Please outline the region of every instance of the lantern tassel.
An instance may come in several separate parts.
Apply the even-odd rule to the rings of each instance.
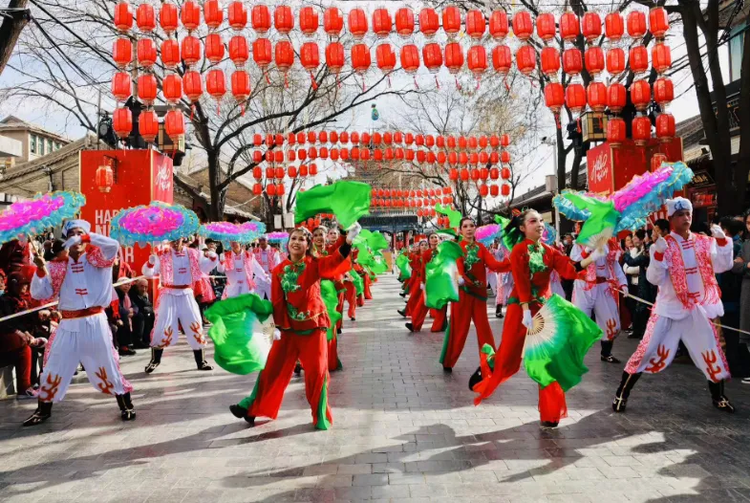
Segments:
[[[240,104],[241,112],[241,116],[244,117],[245,113],[245,101],[242,101]]]
[[[387,75],[388,88],[390,89],[391,87],[391,83],[390,74]]]
[[[195,104],[194,101],[191,105],[191,109],[190,120],[192,122],[194,115],[195,108]]]
[[[310,72],[311,82],[311,86],[314,91],[315,91],[318,89],[318,85],[312,72],[311,70]]]
[[[582,132],[581,124],[581,120],[580,115],[579,116],[576,120],[577,128],[577,132],[580,133]]]
[[[476,86],[475,90],[477,90],[477,92],[480,88],[481,78],[482,77],[478,76],[476,78]]]
[[[440,83],[437,75],[435,75],[435,79],[436,87],[439,91],[440,88]]]
[[[289,89],[288,77],[288,73],[286,72],[284,72],[284,85],[285,89]]]
[[[459,82],[458,77],[456,74],[455,79],[456,89],[461,90],[462,88]]]
[[[263,74],[268,85],[272,84],[271,83],[270,79],[267,72],[264,69]]]
[[[419,84],[418,85],[416,74],[413,77],[415,87],[418,91],[420,89]]]
[[[503,82],[507,92],[511,92],[509,91],[511,90],[509,85],[507,82],[507,72],[504,77]]]
[[[554,114],[556,126],[556,127],[559,131],[561,128],[560,120],[560,116],[559,112]]]

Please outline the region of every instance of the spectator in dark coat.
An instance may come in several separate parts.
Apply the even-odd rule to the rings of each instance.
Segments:
[[[151,333],[154,323],[154,308],[149,297],[148,280],[141,278],[135,282],[134,287],[130,289],[129,295],[134,309],[134,314],[132,319],[133,331],[132,341],[135,348],[141,348],[145,349],[150,347]]]
[[[646,301],[653,303],[656,296],[656,288],[646,279],[646,273],[650,260],[649,252],[643,242],[646,234],[644,230],[638,230],[633,237],[634,250],[623,254],[625,263],[628,268],[638,268],[638,276],[633,278],[633,283],[636,288],[631,292]],[[644,335],[647,322],[650,315],[650,306],[642,302],[636,301],[633,322],[633,332],[631,337],[641,339]]]
[[[740,328],[740,310],[742,283],[742,276],[735,273],[734,269],[717,275],[717,279],[721,292],[721,298],[724,309],[724,315],[721,319],[721,324],[728,328],[721,328],[725,343],[726,355],[732,377],[744,379],[750,376],[750,357],[746,345],[740,343],[740,333],[730,328]],[[730,217],[725,217],[720,220],[720,225],[727,237],[733,241],[733,256],[736,265],[742,254],[742,244],[741,237],[744,226],[742,222]]]

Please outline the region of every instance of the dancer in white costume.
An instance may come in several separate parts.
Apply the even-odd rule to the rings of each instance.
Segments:
[[[98,234],[90,234],[90,224],[82,220],[70,220],[63,226],[63,236],[67,238],[65,245],[69,259],[47,263],[39,255],[34,259],[38,269],[31,282],[31,296],[38,300],[58,298],[62,318],[56,330],[54,343],[50,348],[44,371],[40,377],[39,402],[37,410],[24,422],[24,426],[38,425],[51,417],[52,403],[62,401],[79,363],[85,366],[89,380],[94,388],[102,392],[116,397],[123,420],[134,420],[136,415],[130,396],[132,386],[123,376],[119,367],[119,357],[112,343],[112,335],[103,309],[112,303],[113,289],[112,266],[119,249],[118,241]]]
[[[166,247],[159,248],[142,267],[143,274],[150,278],[160,274],[159,294],[156,302],[154,328],[151,335],[152,358],[145,369],[145,373],[152,373],[160,364],[164,348],[176,344],[181,326],[192,349],[198,370],[210,370],[214,368],[205,361],[203,349],[206,345],[201,314],[193,290],[193,285],[201,279],[201,275],[209,272],[218,265],[216,252],[209,251],[201,253],[196,249],[186,247],[183,239],[178,239]]]
[[[496,310],[496,318],[503,318],[502,310],[503,306],[507,304],[508,299],[513,288],[514,284],[512,273],[508,272],[509,273],[488,273],[488,277],[491,275],[496,276],[497,292],[495,300]],[[501,241],[493,254],[497,261],[502,261],[508,259],[510,254]]]
[[[254,249],[254,257],[269,278],[271,277],[271,272],[277,265],[281,263],[281,258],[278,250],[268,245],[267,236],[261,236],[258,241],[259,246]],[[271,301],[271,281],[267,282],[260,280],[256,282],[256,292],[260,297]]]
[[[243,250],[241,244],[237,242],[230,242],[231,249],[222,254],[218,268],[218,272],[226,274],[227,284],[222,295],[222,299],[239,296],[239,295],[256,292],[256,286],[259,281],[265,284],[270,284],[270,277],[255,258],[254,254],[246,250]]]
[[[692,205],[689,200],[680,197],[667,201],[671,233],[665,237],[660,237],[650,248],[651,258],[647,271],[647,280],[659,287],[656,301],[648,321],[644,337],[627,364],[612,404],[614,412],[625,412],[627,398],[642,372],[657,373],[667,367],[674,359],[680,340],[684,343],[694,363],[706,376],[714,407],[724,412],[734,412],[734,408],[724,393],[724,380],[730,377],[726,358],[719,344],[719,336],[710,320],[724,315],[721,295],[715,275],[730,270],[733,265],[733,245],[718,225],[711,226],[712,238],[690,232],[692,220]]]

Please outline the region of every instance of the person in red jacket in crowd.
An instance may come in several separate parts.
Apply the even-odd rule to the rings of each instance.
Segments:
[[[427,240],[421,240],[414,246],[414,250],[409,255],[409,262],[412,272],[408,291],[409,297],[406,307],[398,312],[402,317],[411,317],[419,299],[422,290],[424,286],[425,277],[424,276],[426,263],[424,254],[429,250],[429,246]]]
[[[428,312],[425,302],[426,265],[437,255],[437,248],[440,242],[439,234],[433,233],[428,236],[428,249],[421,252],[421,260],[417,262],[420,268],[418,275],[421,281],[415,295],[412,298],[416,299],[411,315],[412,321],[406,324],[406,328],[411,332],[420,332]],[[444,315],[446,308],[440,310],[432,310],[443,314],[442,319],[439,314],[435,318],[432,329],[433,332],[440,331],[445,321]]]
[[[337,335],[342,333],[342,325],[346,288],[344,284],[344,272],[330,279],[334,282],[338,296],[337,312],[342,316],[336,324]],[[326,251],[330,254],[334,253],[339,248],[343,242],[341,234],[339,230],[335,225],[332,228],[328,229]]]

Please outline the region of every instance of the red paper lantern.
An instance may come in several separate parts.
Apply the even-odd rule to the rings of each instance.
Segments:
[[[439,72],[441,65],[442,67],[443,57],[441,48],[438,43],[427,43],[422,50],[422,54],[425,66],[428,68],[429,72],[434,74]]]
[[[383,73],[387,73],[393,70],[396,64],[396,56],[390,44],[386,42],[387,43],[382,43],[376,47],[376,61],[379,68]]]
[[[412,133],[405,133],[404,138],[404,143],[407,145],[412,145],[414,141],[414,137]]]
[[[246,37],[240,35],[236,35],[231,38],[229,44],[229,54],[230,58],[237,68],[243,68],[249,59],[249,50]]]
[[[132,83],[130,75],[128,72],[117,72],[113,75],[111,89],[112,87],[112,93],[118,102],[124,102],[132,95]]]
[[[499,187],[496,185],[491,185],[490,188],[490,193],[491,197],[498,197],[499,193]]]
[[[489,176],[491,180],[495,180],[499,179],[500,175],[500,171],[497,167],[492,167],[489,171]]]
[[[300,9],[299,16],[299,20],[300,30],[304,35],[309,37],[314,35],[317,31],[319,27],[319,18],[318,13],[314,7],[310,6],[304,6]]]
[[[324,31],[331,37],[338,37],[343,29],[344,21],[340,10],[335,7],[328,7],[324,12]]]
[[[553,14],[548,12],[538,14],[536,22],[536,28],[538,37],[546,44],[555,37],[556,31],[556,21]]]
[[[593,46],[586,49],[585,56],[585,63],[587,71],[593,76],[595,77],[603,71],[605,66],[605,61],[604,52],[601,47]]]
[[[371,65],[371,56],[369,47],[365,44],[356,44],[351,47],[351,60],[354,71],[360,75],[364,75],[369,69]]]
[[[146,33],[150,33],[156,29],[156,15],[153,6],[147,3],[141,3],[136,10],[136,23],[140,31]]]
[[[314,160],[318,158],[318,152],[316,147],[309,147],[307,152],[309,160]]]
[[[500,159],[503,164],[509,164],[511,159],[510,154],[507,150],[503,150],[500,155]]]
[[[492,12],[489,19],[489,31],[493,39],[501,43],[505,39],[509,32],[508,14],[504,10],[500,9]]]
[[[466,137],[462,136],[461,135],[458,139],[458,148],[462,150],[466,150],[467,148],[467,141]]]
[[[197,29],[200,25],[201,10],[199,5],[192,0],[187,0],[182,6],[180,13],[180,19],[183,25],[188,32],[191,32]]]
[[[397,144],[401,144],[403,141],[403,134],[400,132],[395,132],[393,136],[393,142]]]
[[[387,38],[393,28],[393,22],[389,11],[385,8],[378,8],[373,11],[372,18],[373,31],[378,38]]]
[[[484,15],[480,10],[473,9],[467,12],[465,24],[466,24],[465,32],[471,38],[477,40],[481,39],[483,37],[486,30],[486,23]]]
[[[242,1],[232,1],[228,7],[228,21],[229,25],[233,30],[238,31],[242,30],[246,27],[248,19],[247,9]]]
[[[659,42],[654,45],[651,50],[652,62],[652,66],[658,74],[662,74],[670,69],[672,63],[670,47],[663,42]]]
[[[592,43],[602,35],[602,24],[601,19],[598,13],[591,11],[584,13],[581,22],[581,31],[586,41]]]
[[[533,35],[534,25],[530,13],[525,10],[520,10],[513,15],[512,26],[514,34],[522,41],[527,41]]]
[[[653,87],[654,101],[664,110],[674,99],[674,87],[671,79],[664,77],[659,77],[654,83]]]
[[[556,78],[561,66],[561,59],[559,50],[550,46],[546,46],[542,49],[541,56],[541,65],[542,73],[552,78]]]
[[[586,92],[582,84],[577,83],[573,83],[568,85],[565,91],[565,101],[567,108],[571,110],[574,113],[580,113],[586,108]]]
[[[208,71],[206,75],[206,89],[208,94],[218,101],[222,99],[226,92],[226,87],[225,76],[223,70],[218,68],[215,68]]]
[[[342,44],[338,42],[330,42],[326,48],[325,54],[326,64],[331,72],[336,75],[339,74],[344,65],[345,56],[344,53],[344,48]]]
[[[611,145],[613,147],[617,148],[625,141],[626,135],[626,125],[624,119],[617,117],[612,117],[607,124],[607,140]]]
[[[275,178],[279,180],[283,180],[285,173],[285,171],[283,167],[276,167],[274,171],[275,171]]]
[[[522,74],[527,75],[534,71],[536,63],[536,52],[531,44],[523,44],[518,50],[516,54],[516,62],[518,69]]]
[[[166,2],[161,5],[159,16],[160,25],[167,35],[169,36],[177,30],[179,21],[179,8],[173,3]]]
[[[164,125],[165,131],[170,138],[176,141],[185,134],[185,123],[183,114],[177,110],[169,110],[165,116]]]
[[[659,140],[666,143],[670,142],[675,136],[675,120],[674,116],[668,113],[662,113],[657,116],[656,121],[656,135]]]
[[[606,60],[606,69],[610,75],[616,76],[622,73],[625,69],[625,53],[623,49],[619,48],[613,48],[607,51]]]
[[[274,10],[274,26],[278,32],[284,35],[289,34],[294,27],[294,16],[291,7],[286,5],[277,5]]]
[[[199,102],[203,92],[202,78],[199,72],[190,70],[185,72],[183,76],[184,95],[193,103]]]
[[[128,2],[123,1],[116,4],[114,12],[114,24],[118,31],[123,32],[123,33],[128,31],[132,28],[133,20],[133,10]]]
[[[642,147],[647,145],[651,137],[651,123],[648,117],[642,116],[636,116],[632,122],[632,136],[636,145]]]
[[[413,75],[418,71],[420,64],[419,51],[416,45],[412,44],[408,44],[401,47],[400,57],[401,65],[406,73]]]
[[[162,91],[165,99],[169,104],[174,104],[180,100],[182,96],[182,80],[179,75],[170,73],[163,78],[162,85]]]
[[[276,187],[274,184],[270,184],[270,182],[266,187],[266,192],[269,197],[275,197],[276,195]]]
[[[354,8],[349,12],[348,19],[349,30],[355,40],[361,40],[366,34],[368,30],[368,23],[366,15],[363,9],[359,8]]]
[[[270,64],[272,60],[272,46],[270,40],[266,38],[257,38],[253,43],[253,58],[256,65],[264,71]]]
[[[634,39],[642,39],[647,30],[646,23],[646,17],[644,13],[640,11],[634,10],[627,15],[627,28],[629,36]]]
[[[638,80],[633,82],[630,89],[631,96],[631,100],[636,109],[640,111],[646,110],[651,100],[651,91],[650,86],[646,80]]]
[[[201,59],[201,44],[199,39],[192,35],[188,35],[181,41],[181,52],[183,61],[189,68],[198,63]]]
[[[494,47],[492,53],[493,67],[496,72],[502,76],[508,75],[512,65],[512,57],[510,48],[506,45],[499,45]]]
[[[480,136],[479,139],[478,143],[480,148],[484,149],[488,147],[488,138],[485,136]]]
[[[500,138],[500,143],[501,147],[506,148],[510,145],[510,136],[507,134],[502,134]]]
[[[578,37],[580,30],[579,20],[576,14],[571,11],[567,11],[561,15],[560,22],[560,34],[563,41],[572,42]]]
[[[158,135],[159,127],[158,119],[154,110],[143,110],[139,116],[139,134],[147,143],[153,143]]]
[[[297,158],[296,151],[294,150],[288,150],[286,154],[286,161],[289,162],[296,162]]]
[[[344,131],[339,135],[339,139],[340,143],[347,143],[350,141],[348,132]]]
[[[464,168],[461,168],[459,172],[459,176],[462,182],[463,181],[468,181],[470,177],[470,173],[468,169]]]
[[[627,91],[624,85],[617,83],[613,83],[608,87],[607,94],[607,103],[610,111],[616,114],[621,112],[625,106],[627,101]]]
[[[232,73],[231,78],[231,91],[236,101],[243,102],[248,99],[251,93],[250,77],[247,71],[239,70]]]
[[[650,10],[649,15],[649,27],[652,34],[658,39],[663,39],[669,29],[669,19],[665,7],[655,7]]]
[[[442,166],[443,164],[444,166],[447,161],[447,155],[444,153],[446,152],[438,152],[437,157],[437,163]]]
[[[590,108],[597,113],[603,113],[608,104],[608,93],[607,87],[604,83],[595,81],[590,83],[587,89],[587,100]]]
[[[564,49],[562,60],[563,71],[567,74],[572,75],[576,75],[580,74],[583,68],[583,64],[581,50],[575,48]]]
[[[258,36],[263,37],[266,35],[270,28],[271,22],[270,12],[268,6],[261,4],[255,4],[251,10],[251,25]]]
[[[205,45],[205,58],[215,64],[219,63],[224,57],[225,50],[221,36],[217,33],[211,33],[207,35]]]
[[[501,187],[501,196],[506,197],[510,196],[511,192],[511,185],[508,183],[504,183]]]
[[[162,63],[166,69],[173,69],[181,62],[180,51],[180,47],[178,41],[174,39],[167,39],[162,42],[160,50]]]
[[[636,74],[645,73],[648,69],[649,65],[648,60],[648,52],[645,46],[641,45],[636,45],[629,50],[629,65],[631,70]]]
[[[319,48],[316,42],[305,42],[300,49],[300,59],[302,66],[309,72],[314,88],[317,84],[315,82],[315,77],[313,73],[320,66],[320,53]]]
[[[483,45],[474,45],[469,48],[467,55],[467,66],[477,79],[481,78],[481,75],[487,70],[488,66],[486,50]]]
[[[444,8],[442,12],[442,24],[444,32],[451,38],[460,32],[461,25],[461,13],[458,7],[454,5],[449,5]]]
[[[445,45],[445,64],[451,74],[455,75],[455,74],[459,73],[463,66],[464,62],[464,55],[460,43],[456,42],[450,42]]]
[[[410,38],[414,32],[414,13],[407,7],[403,7],[396,11],[396,33],[402,38]]]
[[[334,131],[332,131],[329,133],[329,137],[330,143],[338,143],[339,139],[339,135],[338,132]]]
[[[311,131],[310,130],[307,134],[307,142],[310,144],[315,144],[317,141],[317,137],[315,132]]]
[[[204,19],[206,24],[210,29],[214,30],[218,28],[223,21],[223,12],[219,4],[218,0],[206,0],[204,4]]]
[[[350,136],[350,140],[352,144],[359,144],[360,142],[360,140],[359,133],[355,131],[356,132],[352,132]]]
[[[127,38],[121,37],[116,39],[113,45],[113,59],[119,68],[123,68],[129,65],[132,61],[133,53],[133,49],[131,41]]]
[[[275,48],[275,62],[276,66],[285,76],[285,82],[286,80],[286,74],[293,65],[294,63],[294,48],[289,40],[282,40],[277,42]]]
[[[487,197],[489,194],[489,189],[487,185],[486,184],[482,184],[479,188],[479,193],[482,198]]]
[[[608,14],[605,18],[605,34],[608,39],[614,42],[616,42],[620,40],[624,34],[624,20],[619,12],[616,11]]]
[[[149,107],[156,99],[158,91],[158,86],[156,77],[152,74],[143,74],[139,76],[137,81],[138,95],[139,100]],[[130,81],[129,77],[127,81]]]
[[[438,30],[440,25],[439,16],[433,8],[423,8],[419,14],[419,19],[420,31],[426,38],[431,39]]]
[[[95,181],[97,186],[102,193],[109,193],[111,189],[114,184],[114,174],[112,168],[108,165],[103,165],[98,167],[95,173]]]
[[[297,168],[293,166],[289,166],[287,170],[288,175],[290,179],[296,178],[298,174],[297,169]]]
[[[253,194],[257,196],[257,195],[261,195],[263,191],[263,188],[261,183],[255,183],[253,186]]]
[[[500,175],[503,180],[510,180],[512,175],[510,168],[504,167],[500,170]]]

